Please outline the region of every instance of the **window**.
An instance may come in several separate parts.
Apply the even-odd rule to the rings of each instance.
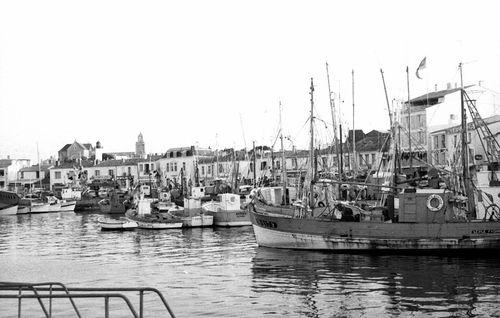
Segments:
[[[224,172],[223,167],[223,165],[221,164],[219,164],[219,173],[223,173]]]
[[[6,176],[5,175],[5,173],[3,169],[0,169],[0,177]]]
[[[155,169],[155,165],[156,164],[152,163],[150,165],[150,171],[156,170]]]
[[[181,151],[177,151],[176,156],[177,157],[181,157],[182,155]]]
[[[371,163],[374,164],[375,164],[375,162],[376,158],[375,160],[376,155],[375,154],[371,154],[371,159],[372,157]]]
[[[24,172],[21,172],[21,177],[19,178],[24,179]]]
[[[468,132],[468,138],[467,143],[470,143],[472,138],[471,137],[471,132]]]
[[[363,159],[363,155],[361,153],[359,156],[359,162],[357,163],[362,164],[364,164],[365,163]]]
[[[438,136],[434,136],[433,138],[434,140],[434,148],[437,149],[438,147]]]
[[[170,152],[170,153],[169,157],[172,158],[174,157],[174,152]]]
[[[139,171],[142,172],[143,172],[144,168],[142,164],[139,164]]]
[[[186,170],[186,164],[184,161],[182,164],[183,167],[182,168],[185,173]]]
[[[108,175],[111,176],[115,175],[114,174],[112,169],[109,169],[108,171]]]
[[[100,176],[100,170],[95,170],[95,176]]]
[[[174,171],[177,171],[177,162],[175,162],[174,165]]]
[[[365,164],[369,165],[367,164],[371,163],[369,161],[369,154],[365,154]]]
[[[422,122],[422,115],[418,115],[417,117],[419,126],[421,126]]]
[[[205,167],[203,166],[201,167],[202,175],[205,175]]]
[[[127,171],[128,169],[128,175],[131,175],[131,167],[128,167]]]
[[[276,161],[276,169],[278,169],[279,171],[280,167],[280,161]]]
[[[5,182],[4,181],[0,181],[0,188],[3,188],[5,186]]]
[[[455,148],[457,146],[457,142],[458,136],[456,133],[454,136],[454,143],[453,141]]]
[[[145,172],[144,170],[145,174],[146,174],[150,172],[150,168],[149,164],[144,164]]]
[[[252,161],[250,164],[250,172],[253,172],[254,171],[254,167]]]
[[[208,166],[207,169],[207,174],[211,174],[211,166]]]
[[[61,179],[61,172],[60,171],[56,171],[55,174],[55,179]]]
[[[442,136],[441,134],[441,145],[440,143],[441,148],[446,148],[446,141],[444,133]]]
[[[266,161],[262,161],[261,164],[261,170],[265,170],[267,166],[267,162]]]
[[[292,158],[292,163],[293,167],[297,168],[298,166],[297,158]]]
[[[170,163],[167,163],[166,166],[166,171],[169,172],[170,170]]]

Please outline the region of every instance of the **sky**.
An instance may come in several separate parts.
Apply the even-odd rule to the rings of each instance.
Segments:
[[[383,68],[390,102],[407,99],[405,66],[410,68],[410,96],[415,97],[435,89],[444,89],[448,83],[461,85],[457,65],[463,61],[464,84],[480,84],[487,88],[478,109],[492,112],[500,102],[500,41],[498,34],[498,5],[493,1],[308,1],[106,1],[0,1],[0,157],[37,159],[37,143],[41,159],[56,156],[59,149],[75,140],[84,143],[101,142],[105,151],[134,151],[138,133],[143,132],[147,153],[161,153],[172,147],[195,145],[214,148],[251,147],[251,143],[273,145],[279,128],[279,103],[282,102],[282,127],[286,137],[285,148],[308,148],[308,118],[310,109],[309,80],[314,79],[314,90],[316,142],[325,144],[331,142],[332,131],[325,63],[329,64],[331,85],[344,127],[352,127],[352,69],[354,73],[355,126],[367,132],[373,129],[386,130],[390,127],[380,72]],[[422,80],[415,78],[415,70],[423,57],[428,57]]]

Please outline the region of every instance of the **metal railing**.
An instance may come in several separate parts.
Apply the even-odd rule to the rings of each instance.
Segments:
[[[18,317],[21,317],[22,307],[22,299],[37,299],[46,318],[52,318],[52,299],[69,299],[77,317],[82,318],[81,314],[74,300],[80,298],[104,298],[104,305],[105,317],[109,318],[109,298],[120,298],[125,302],[131,314],[136,318],[143,318],[144,310],[144,292],[150,292],[154,293],[159,297],[170,317],[176,318],[163,295],[158,289],[147,287],[138,288],[130,287],[119,287],[113,288],[99,287],[95,288],[89,287],[67,287],[63,284],[58,282],[28,283],[18,282],[0,282],[0,292],[5,291],[14,291],[18,293],[8,294],[0,293],[0,299],[18,299]],[[137,312],[128,297],[120,292],[139,292],[139,315]],[[42,299],[49,299],[49,309],[47,309]],[[23,294],[23,291],[33,292],[33,294]],[[53,292],[64,292],[55,294]]]

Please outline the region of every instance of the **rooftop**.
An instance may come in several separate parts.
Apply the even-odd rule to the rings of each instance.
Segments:
[[[440,98],[442,98],[447,95],[450,94],[454,93],[461,90],[461,88],[451,88],[453,89],[449,89],[432,92],[427,93],[417,97],[410,100],[410,105],[413,106],[431,106],[439,103]],[[465,86],[464,89],[467,89],[475,85],[468,85],[470,86]],[[409,102],[405,102],[406,105]]]

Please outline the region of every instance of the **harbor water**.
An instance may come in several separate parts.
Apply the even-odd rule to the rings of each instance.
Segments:
[[[101,232],[97,220],[98,214],[55,213],[51,214],[27,215],[0,218],[0,281],[20,281],[29,282],[60,281],[70,286],[99,287],[151,286],[162,291],[177,317],[399,317],[483,317],[500,316],[500,255],[471,256],[342,254],[260,248],[255,243],[252,227],[187,229],[154,231],[148,230],[137,230],[129,232]],[[103,317],[104,300],[80,300],[75,301],[84,317]],[[167,316],[160,301],[153,295],[147,294],[145,302],[145,317]],[[53,306],[54,317],[75,317],[68,300],[57,299]],[[17,317],[17,300],[1,299],[0,304],[0,317]],[[39,305],[33,300],[23,300],[23,317],[43,317]],[[129,317],[130,315],[122,301],[111,300],[111,317]],[[126,293],[134,304],[138,307],[138,296],[133,293]]]

